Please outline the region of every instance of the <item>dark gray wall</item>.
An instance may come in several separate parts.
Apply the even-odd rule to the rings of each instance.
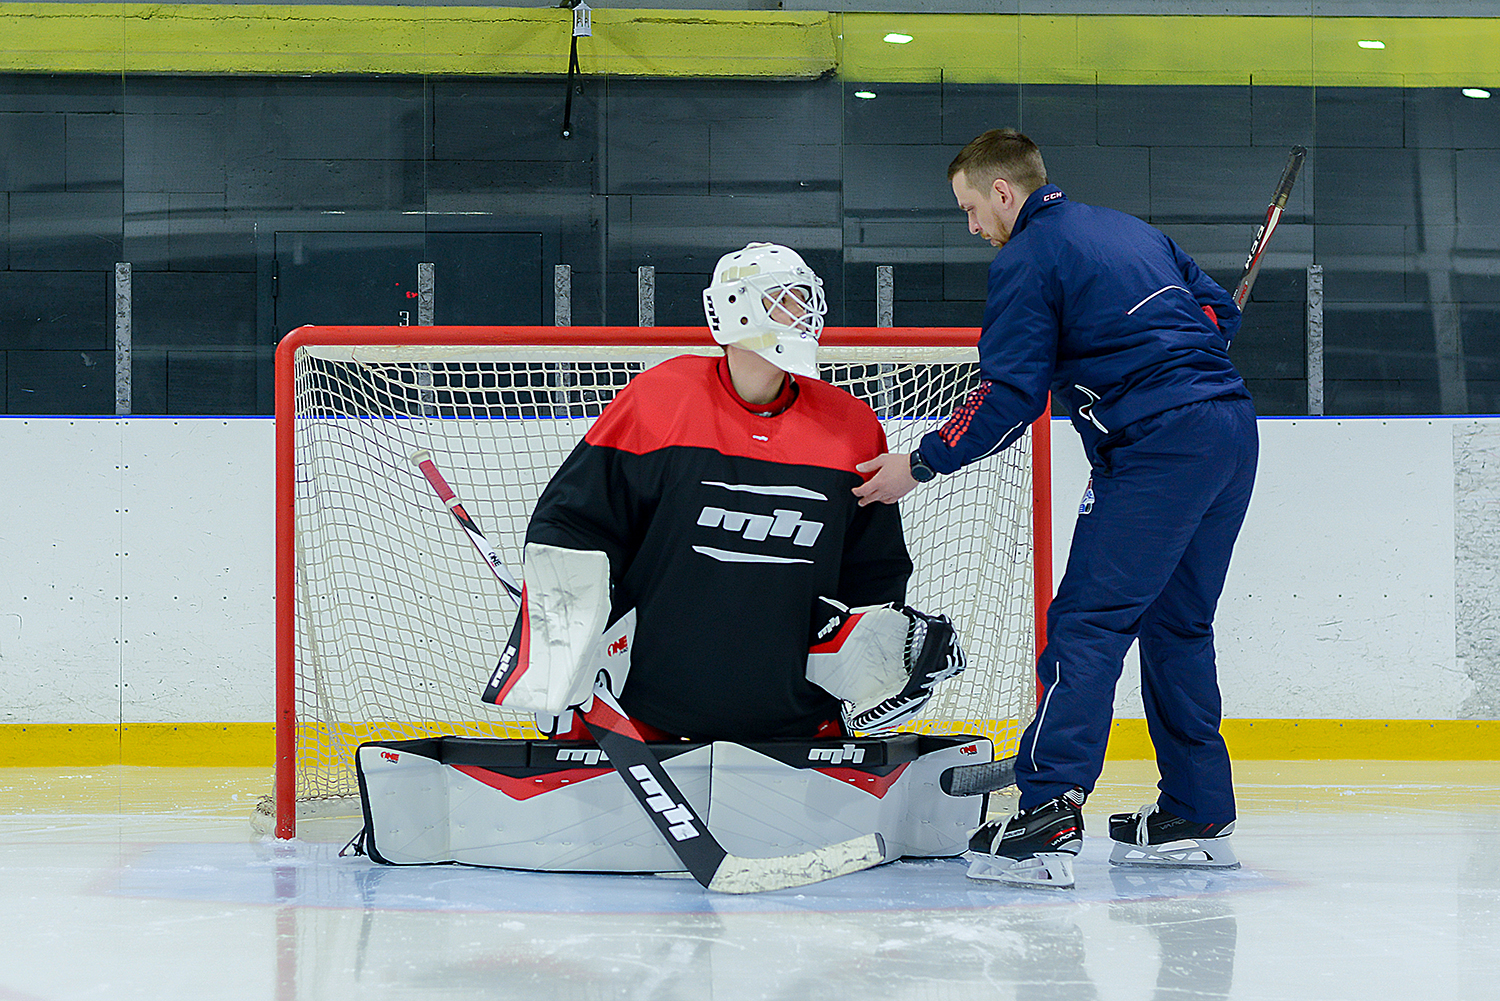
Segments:
[[[574,324],[635,324],[637,266],[656,267],[658,324],[702,325],[699,290],[718,255],[758,238],[796,246],[826,280],[834,325],[873,324],[875,266],[895,265],[897,324],[977,326],[990,248],[968,235],[943,173],[956,148],[987,127],[1017,125],[1042,144],[1051,175],[1073,198],[1118,207],[1165,229],[1223,284],[1232,286],[1291,144],[1312,150],[1233,350],[1264,414],[1305,414],[1304,269],[1316,260],[1326,271],[1327,414],[1495,412],[1500,402],[1500,101],[1471,100],[1452,89],[923,85],[587,78],[573,103],[574,138],[562,140],[562,79],[0,77],[0,378],[5,413],[114,413],[114,263],[133,265],[133,413],[269,414],[274,343],[301,322],[396,322],[420,261],[438,261],[436,322],[552,323],[551,265],[572,264]],[[324,249],[315,269],[297,256],[303,244]]]

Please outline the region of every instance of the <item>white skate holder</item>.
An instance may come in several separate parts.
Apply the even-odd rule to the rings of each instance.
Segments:
[[[970,879],[995,881],[1015,886],[1057,889],[1072,889],[1075,885],[1073,862],[1076,856],[1070,853],[1039,853],[1031,857],[1014,860],[999,856],[973,855],[967,875]]]
[[[1215,838],[1186,839],[1154,845],[1142,845],[1114,842],[1110,858],[1110,864],[1122,866],[1151,866],[1167,868],[1214,868],[1233,869],[1241,867],[1229,842],[1229,833]]]

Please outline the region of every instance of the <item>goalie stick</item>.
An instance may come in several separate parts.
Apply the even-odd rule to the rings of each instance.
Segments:
[[[519,604],[522,594],[521,586],[508,571],[498,553],[482,534],[432,460],[429,451],[418,450],[411,455],[411,461],[416,464],[438,496],[445,504],[468,536],[474,547],[513,600]]]
[[[1248,299],[1262,262],[1265,249],[1278,224],[1307,153],[1305,146],[1297,145],[1292,148],[1280,180],[1272,196],[1265,219],[1258,229],[1247,258],[1242,276],[1233,295],[1235,306],[1242,308]]]
[[[577,710],[618,775],[690,874],[707,889],[728,893],[751,893],[801,886],[872,867],[885,861],[885,843],[878,832],[807,852],[764,859],[744,858],[727,853],[662,766],[633,721],[601,682],[596,682],[589,708]],[[468,535],[472,544],[524,614],[520,599],[522,591],[494,549],[465,510],[425,449],[417,451],[410,457]],[[508,649],[501,659],[512,655]]]

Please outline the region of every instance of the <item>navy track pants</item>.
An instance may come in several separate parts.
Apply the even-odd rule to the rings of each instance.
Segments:
[[[1065,573],[1048,613],[1048,642],[1037,663],[1042,692],[1036,716],[1021,738],[1016,771],[1023,809],[1036,805],[1077,786],[1091,792],[1102,769],[1116,687],[1130,643],[1139,637],[1142,691],[1148,727],[1161,773],[1159,805],[1167,811],[1196,822],[1226,822],[1236,817],[1229,757],[1219,730],[1221,708],[1211,627],[1234,545],[1250,500],[1259,450],[1253,403],[1245,399],[1218,399],[1187,405],[1141,421],[1099,441],[1092,456],[1092,504],[1080,510]]]

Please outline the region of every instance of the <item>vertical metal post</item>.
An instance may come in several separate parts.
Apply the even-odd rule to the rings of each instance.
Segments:
[[[888,328],[894,326],[894,310],[893,306],[894,292],[893,266],[883,265],[876,267],[876,327]]]
[[[416,266],[418,271],[417,282],[418,299],[417,308],[417,326],[430,326],[434,324],[435,308],[435,267],[433,263],[420,263]]]
[[[655,327],[655,266],[640,266],[638,270],[638,327]]]
[[[132,323],[132,267],[130,263],[120,262],[115,265],[114,278],[115,304],[115,413],[121,416],[130,415],[132,406],[132,374],[131,351]]]
[[[1323,269],[1321,265],[1314,264],[1307,267],[1307,293],[1306,348],[1308,415],[1321,417],[1324,413],[1324,288]]]
[[[894,268],[889,265],[881,265],[876,267],[876,327],[889,328],[894,326]],[[870,402],[879,417],[885,419],[897,416],[896,408],[899,398],[894,372],[896,368],[895,364],[883,363],[878,368],[880,389],[874,393]]]
[[[571,308],[571,266],[566,264],[559,264],[554,266],[554,326],[564,327],[572,325]]]
[[[434,322],[435,292],[435,269],[433,263],[417,263],[417,287],[418,297],[416,326],[432,326]],[[437,417],[436,398],[431,364],[427,362],[416,362],[416,383],[419,388],[422,415],[426,417]]]

